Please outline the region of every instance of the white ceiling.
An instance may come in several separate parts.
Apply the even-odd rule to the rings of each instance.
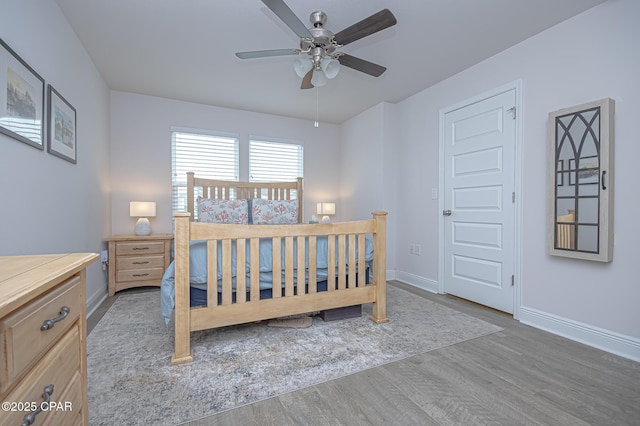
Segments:
[[[56,0],[61,9],[98,68],[110,89],[224,107],[315,120],[317,97],[320,122],[340,123],[381,102],[398,102],[529,37],[605,1],[602,0],[284,0],[303,23],[307,24],[310,12],[321,9],[329,16],[325,28],[337,32],[387,7],[397,18],[397,25],[343,47],[341,51],[387,67],[387,71],[378,79],[343,66],[337,77],[320,89],[300,90],[300,81],[293,69],[294,56],[241,60],[235,56],[234,52],[299,47],[298,37],[259,0]]]

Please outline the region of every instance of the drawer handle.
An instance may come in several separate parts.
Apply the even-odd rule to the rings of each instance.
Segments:
[[[143,273],[145,274],[133,274],[133,277],[144,277],[150,275],[147,273]]]
[[[24,416],[21,426],[29,426],[33,424],[36,419],[36,415],[43,411],[43,407],[45,407],[49,405],[51,398],[52,393],[53,395],[54,389],[54,385],[50,384],[43,389],[43,393],[42,395],[43,401],[36,410],[32,411]]]
[[[150,248],[148,247],[133,247],[132,250],[147,250]]]
[[[56,318],[50,319],[44,321],[41,327],[41,331],[45,331],[50,329],[54,327],[54,324],[65,319],[68,315],[70,312],[70,308],[66,306],[63,306],[60,311],[60,315]]]
[[[140,265],[148,264],[150,262],[148,261],[135,261],[137,262],[133,262],[133,264]]]

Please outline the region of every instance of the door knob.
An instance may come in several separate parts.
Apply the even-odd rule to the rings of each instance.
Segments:
[[[443,210],[442,214],[445,216],[451,216],[452,212],[451,210]]]

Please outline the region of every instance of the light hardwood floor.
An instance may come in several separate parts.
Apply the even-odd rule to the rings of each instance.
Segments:
[[[524,325],[505,314],[450,296],[432,294],[395,281],[390,283],[422,297],[503,327],[503,331],[367,370],[362,372],[187,423],[191,426],[210,425],[381,425],[587,425],[640,425],[640,363],[636,362]],[[90,331],[118,295],[107,300],[89,319],[88,326]]]

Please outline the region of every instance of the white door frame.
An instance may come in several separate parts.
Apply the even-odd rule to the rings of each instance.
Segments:
[[[473,97],[440,110],[439,117],[439,198],[438,207],[439,223],[438,227],[439,241],[438,293],[444,294],[444,230],[445,222],[442,213],[444,209],[444,172],[445,168],[444,149],[445,140],[444,129],[445,115],[450,112],[495,96],[511,90],[515,90],[516,98],[515,149],[514,165],[515,169],[515,179],[514,186],[516,194],[515,199],[514,238],[514,275],[515,279],[514,290],[514,308],[513,317],[519,320],[521,303],[522,283],[522,201],[523,197],[522,188],[522,125],[523,121],[522,96],[522,80],[520,79]]]

